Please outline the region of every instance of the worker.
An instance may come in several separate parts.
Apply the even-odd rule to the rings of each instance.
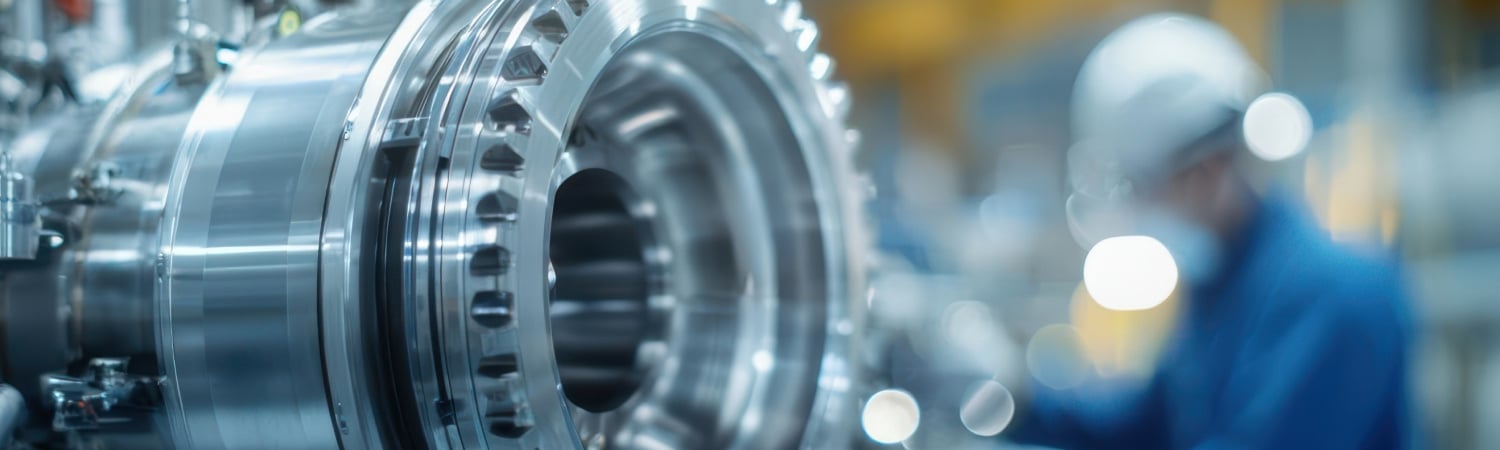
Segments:
[[[1068,156],[1073,192],[1066,205],[1072,229],[1086,244],[1117,235],[1144,235],[1158,240],[1171,254],[1181,275],[1182,310],[1150,378],[1127,389],[1106,389],[1091,385],[1058,390],[1030,382],[1018,387],[1018,418],[1005,435],[1014,441],[1070,449],[1406,449],[1414,441],[1408,419],[1407,370],[1411,325],[1396,264],[1381,255],[1335,244],[1289,193],[1253,187],[1242,163],[1248,153],[1241,126],[1249,104],[1263,90],[1264,75],[1227,31],[1205,20],[1181,14],[1155,14],[1130,21],[1103,40],[1084,63],[1074,90],[1073,127],[1076,141]]]

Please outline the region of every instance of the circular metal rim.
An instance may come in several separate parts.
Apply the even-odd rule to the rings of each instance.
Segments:
[[[813,48],[817,30],[800,16],[800,3],[664,0],[601,2],[580,17],[567,16],[574,37],[556,49],[558,60],[574,61],[570,71],[557,70],[552,74],[574,77],[574,87],[553,81],[519,88],[521,102],[533,110],[536,127],[525,138],[526,149],[545,148],[557,153],[587,90],[583,89],[624,46],[664,23],[699,22],[752,44],[742,48],[748,53],[764,53],[760,69],[766,82],[793,94],[780,99],[782,108],[803,118],[790,123],[805,148],[804,158],[818,185],[836,187],[836,191],[816,193],[823,230],[843,230],[839,237],[827,239],[828,271],[844,287],[829,299],[830,314],[813,415],[821,419],[804,430],[803,447],[825,448],[847,439],[840,433],[855,407],[849,392],[857,365],[849,340],[857,337],[864,296],[864,234],[859,214],[863,196],[849,158],[852,135],[842,127],[847,89],[828,80],[829,60]],[[556,0],[540,2],[420,2],[401,22],[374,59],[354,105],[343,121],[344,138],[337,146],[329,184],[369,188],[371,156],[401,117],[400,91],[410,75],[412,57],[447,41],[435,36],[462,35],[453,46],[473,46],[497,32],[511,50],[540,10],[568,11],[581,2]],[[369,379],[357,374],[367,363],[369,343],[361,341],[359,303],[367,297],[361,286],[361,222],[366,219],[369,190],[325,188],[326,200],[317,251],[319,305],[326,399],[332,433],[343,447],[381,448],[378,419],[362,395],[370,390]],[[225,87],[222,80],[209,90],[179,151],[161,234],[163,246],[158,293],[158,345],[168,377],[175,377],[172,295],[170,289],[182,192],[204,129],[234,118],[209,117]],[[535,421],[568,424],[537,440],[545,446],[578,447],[554,367],[529,364],[522,368],[526,382],[539,384],[525,399],[548,412]],[[513,236],[545,234],[550,173],[527,173]],[[487,435],[440,425],[435,405],[422,408],[428,443],[438,448],[480,446]],[[182,413],[181,396],[168,381],[168,413],[176,443],[192,446]],[[446,127],[431,119],[423,145],[439,149],[453,148],[455,135],[479,131]],[[516,276],[536,282],[515,294],[545,298],[542,268],[522,265]],[[533,326],[516,335],[520,347],[551,349],[548,329]],[[437,118],[450,113],[445,105],[468,94],[444,88],[433,99]],[[533,257],[545,253],[545,242],[521,242],[516,257]],[[470,361],[441,357],[447,373],[471,373]],[[455,348],[428,348],[439,355],[468,354],[474,344],[462,337]],[[433,270],[450,265],[461,271],[467,260],[417,261]],[[546,321],[545,311],[526,311],[518,321]],[[442,200],[443,205],[467,205],[464,191]],[[432,301],[467,303],[467,295],[443,295]],[[477,17],[468,27],[453,26],[464,17]],[[459,79],[463,83],[481,84],[495,80]],[[478,398],[472,390],[460,398]],[[466,320],[463,314],[446,320]],[[254,61],[253,51],[242,58]]]
[[[561,160],[554,169],[552,223],[549,233],[548,285],[552,293],[546,301],[549,312],[554,364],[558,367],[560,388],[573,406],[575,423],[581,436],[589,436],[578,415],[611,415],[635,402],[659,370],[665,356],[667,313],[663,299],[668,282],[666,252],[654,222],[660,215],[655,206],[638,193],[631,182],[607,164]],[[608,381],[578,377],[570,387],[563,360],[572,360],[581,370],[599,378],[601,359]],[[611,277],[595,278],[577,276],[579,271],[588,272],[590,265],[601,262],[615,268]],[[556,226],[561,214],[562,221],[581,217],[587,225],[560,232]],[[603,216],[612,225],[601,227],[596,225]],[[598,245],[613,249],[601,256]],[[572,340],[559,340],[559,334],[568,334]],[[564,157],[578,150],[570,146]],[[560,244],[565,258],[558,258]],[[601,308],[593,302],[608,302]]]
[[[462,20],[472,13],[474,2],[419,2],[413,6],[373,64],[368,78],[346,121],[346,132],[335,163],[331,184],[347,189],[330,189],[325,219],[319,271],[322,281],[320,291],[322,334],[330,395],[336,421],[340,424],[342,445],[358,448],[383,448],[388,442],[374,437],[382,427],[374,405],[374,395],[390,394],[376,391],[368,372],[374,344],[364,341],[366,323],[362,316],[363,303],[371,297],[363,270],[369,264],[363,259],[376,257],[367,254],[365,222],[372,220],[370,206],[382,187],[371,182],[375,177],[374,162],[386,136],[394,132],[400,119],[423,106],[404,102],[400,90],[413,88],[407,82],[410,77],[428,74],[434,61],[413,55],[436,53],[464,28]],[[437,421],[430,409],[421,408],[419,422],[430,425]]]
[[[827,81],[830,61],[812,48],[817,30],[800,16],[800,3],[760,4],[753,2],[687,2],[663,0],[596,4],[569,26],[569,37],[544,64],[569,70],[553,70],[540,83],[494,88],[511,90],[482,93],[463,108],[436,107],[432,110],[464,111],[460,115],[478,115],[490,110],[489,99],[508,99],[528,114],[528,132],[495,135],[459,122],[429,124],[429,138],[450,129],[448,136],[433,143],[450,148],[484,148],[486,143],[514,138],[528,161],[555,160],[589,85],[622,47],[668,23],[693,23],[733,36],[731,44],[753,42],[739,50],[765,57],[757,68],[771,88],[794,93],[778,99],[786,112],[806,119],[789,123],[806,149],[804,158],[818,185],[838,187],[834,191],[817,193],[822,230],[844,230],[838,238],[826,239],[828,271],[842,288],[829,298],[829,318],[813,416],[820,419],[805,429],[803,446],[822,448],[846,440],[839,431],[849,424],[855,402],[850,394],[857,367],[850,343],[862,317],[865,260],[859,250],[866,243],[859,214],[862,198],[849,157],[852,134],[843,128],[845,87]],[[532,326],[515,330],[512,336],[468,342],[447,338],[451,353],[485,353],[484,347],[503,346],[517,348],[520,377],[507,381],[507,391],[522,383],[532,387],[524,397],[530,423],[571,424],[566,398],[558,387],[556,366],[534,362],[525,349],[551,349],[549,329]],[[549,205],[550,169],[525,172],[523,185],[516,190],[520,205],[508,230],[490,231],[487,239],[516,243],[505,256],[511,261],[541,261],[546,240],[517,240],[515,236],[544,236]],[[511,271],[501,282],[517,298],[546,298],[543,264],[506,264]],[[503,47],[510,51],[526,35],[525,21],[563,3],[549,2],[533,8],[515,7],[504,20],[482,17],[478,22],[501,22],[497,27],[510,30]],[[523,446],[581,446],[571,427],[551,427],[543,438],[529,432]],[[541,308],[518,308],[515,322],[537,324],[548,320]],[[483,243],[467,240],[480,233],[460,233],[439,242],[470,249]],[[468,299],[473,289],[460,286],[440,286],[440,298]],[[453,359],[447,360],[449,376],[467,376],[478,368]],[[468,260],[436,260],[443,273],[462,273]],[[451,192],[441,204],[462,205],[475,201],[467,192]],[[461,209],[442,221],[451,223],[465,220]],[[460,313],[443,319],[465,324],[466,314]],[[481,60],[507,62],[511,54]],[[484,436],[481,425],[464,434]],[[462,378],[451,380],[450,386],[466,386]],[[474,399],[478,391],[454,395]],[[467,308],[443,308],[447,311],[463,311]],[[794,101],[815,97],[817,102]]]
[[[797,231],[797,224],[816,222],[823,209],[815,205],[809,210],[794,207],[797,195],[830,187],[813,183],[807,156],[825,150],[805,143],[791,130],[792,124],[808,122],[796,111],[786,111],[787,93],[774,91],[767,82],[773,75],[753,67],[760,49],[738,45],[736,33],[713,24],[668,19],[632,38],[611,61],[584,101],[576,127],[622,126],[624,122],[593,123],[592,109],[614,103],[596,96],[623,95],[616,92],[595,92],[619,77],[610,70],[633,72],[630,79],[650,86],[659,77],[673,81],[671,89],[650,92],[661,96],[688,95],[693,100],[657,100],[714,118],[685,131],[677,129],[695,121],[656,118],[667,123],[649,134],[690,140],[688,161],[706,164],[720,181],[678,189],[709,190],[732,196],[739,207],[708,213],[732,223],[719,226],[701,223],[729,236],[742,267],[731,261],[686,263],[694,256],[691,240],[665,244],[647,253],[660,264],[683,257],[686,266],[735,267],[754,284],[739,297],[727,324],[705,327],[676,309],[695,310],[694,291],[665,290],[652,299],[653,313],[665,316],[669,339],[649,348],[664,364],[646,372],[654,378],[619,409],[599,413],[572,406],[568,412],[580,436],[591,445],[624,439],[646,441],[673,436],[655,436],[651,428],[642,429],[633,419],[662,420],[656,427],[697,429],[709,424],[735,431],[732,435],[697,435],[713,441],[667,442],[677,447],[726,446],[737,448],[787,447],[794,445],[766,436],[786,436],[785,423],[796,423],[791,440],[803,437],[805,424],[819,420],[808,405],[790,406],[786,402],[810,404],[818,390],[812,375],[827,374],[817,356],[826,355],[826,324],[805,328],[785,319],[810,314],[838,319],[828,312],[829,293],[842,287],[822,275],[788,274],[777,267],[800,260],[820,265],[817,270],[846,267],[840,255],[820,253],[826,248],[837,248],[841,228],[823,226]],[[693,381],[718,381],[699,378],[677,379],[680,375],[692,376],[707,364],[729,371],[729,388],[712,402],[724,406],[718,423],[684,424],[661,408],[691,398],[703,400]],[[596,158],[612,151],[588,145],[577,149],[571,141],[553,172],[553,190],[577,169],[629,169],[631,162],[619,167]],[[631,207],[659,226],[680,221],[683,210],[714,209],[714,203],[694,204],[659,198],[663,203],[644,202]],[[820,254],[810,259],[787,247],[780,240],[814,239]],[[758,119],[780,122],[787,129],[755,128],[754,136],[744,135],[738,121]],[[732,91],[766,89],[765,98],[732,98]],[[730,71],[755,78],[741,83],[703,78],[709,72],[731,81]],[[654,54],[653,48],[665,46],[694,55],[689,58]],[[788,292],[819,285],[816,302]],[[665,277],[667,287],[693,278],[691,272]],[[720,338],[731,339],[726,347],[709,350],[703,346]],[[668,59],[627,64],[642,53]],[[803,336],[818,350],[799,355]],[[632,177],[644,187],[660,181]],[[548,330],[555,346],[558,329]],[[789,138],[795,141],[787,145],[776,141]],[[804,388],[809,395],[791,392]],[[720,329],[731,334],[715,336]]]

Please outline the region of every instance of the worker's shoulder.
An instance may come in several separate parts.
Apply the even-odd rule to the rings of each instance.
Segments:
[[[1304,259],[1304,264],[1321,266],[1321,270],[1305,270],[1328,296],[1339,298],[1360,297],[1398,297],[1402,288],[1399,264],[1393,254],[1377,245],[1369,244],[1342,244],[1325,239],[1309,247],[1308,257]]]
[[[1281,309],[1280,313],[1298,314],[1304,320],[1336,321],[1344,325],[1360,325],[1394,329],[1404,327],[1406,312],[1405,296],[1399,263],[1390,253],[1374,246],[1363,246],[1356,244],[1338,244],[1324,237],[1306,239],[1296,253],[1297,257],[1286,262],[1286,292],[1273,307]]]

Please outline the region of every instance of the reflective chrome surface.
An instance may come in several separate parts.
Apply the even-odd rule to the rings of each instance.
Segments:
[[[819,222],[819,205],[802,143],[792,129],[774,91],[722,35],[668,23],[637,37],[608,65],[584,103],[569,144],[553,173],[554,199],[549,257],[557,276],[551,304],[552,337],[563,388],[581,432],[623,448],[783,448],[796,446],[811,411],[825,345],[838,344],[823,319],[836,318],[844,305],[828,303],[845,287],[827,271],[842,269],[839,229]]]
[[[845,88],[828,80],[828,59],[815,50],[816,31],[795,2],[655,0],[509,0],[391,3],[335,10],[309,20],[295,33],[248,49],[210,85],[194,87],[170,76],[165,58],[102,112],[82,113],[94,131],[77,140],[58,134],[26,146],[24,167],[37,171],[50,232],[33,266],[5,266],[5,377],[49,375],[69,415],[43,439],[68,446],[214,448],[846,448],[856,407],[854,347],[865,290],[860,202],[843,121]],[[81,408],[95,392],[129,392],[133,415]],[[77,373],[91,360],[109,365],[111,378]],[[45,351],[24,351],[16,339],[31,339]],[[116,378],[155,389],[121,390]]]
[[[178,442],[187,447],[277,448],[338,446],[325,386],[318,322],[318,251],[329,176],[348,113],[376,55],[401,18],[399,11],[363,11],[320,16],[296,34],[242,57],[239,67],[206,95],[190,123],[174,171],[162,231],[162,280],[157,290],[167,409]]]
[[[826,83],[813,68],[815,31],[793,3],[644,1],[599,2],[579,17],[560,7],[497,9],[477,23],[531,23],[499,46],[480,47],[446,77],[476,80],[437,110],[462,111],[427,125],[428,144],[447,155],[446,182],[435,187],[434,219],[417,220],[415,236],[442,235],[428,248],[420,238],[407,245],[416,275],[432,271],[431,285],[415,276],[417,288],[436,290],[438,332],[449,356],[435,370],[455,398],[482,397],[475,412],[456,411],[457,438],[462,443],[520,441],[520,447],[710,448],[840,447],[852,408],[849,350],[864,275],[857,252],[861,242],[843,128],[840,86]]]
[[[106,107],[105,118],[89,136],[89,146],[95,148],[87,161],[68,175],[74,181],[71,194],[80,227],[88,232],[78,234],[75,245],[80,273],[74,299],[76,339],[84,358],[105,357],[132,357],[145,367],[156,367],[155,332],[148,319],[155,313],[150,303],[140,299],[154,297],[158,242],[156,228],[163,215],[163,203],[177,145],[204,87],[176,84],[171,80],[164,52],[153,57],[136,76],[128,90],[133,93]],[[56,197],[65,192],[54,192],[54,205],[63,202]]]
[[[153,324],[158,222],[177,143],[203,87],[174,84],[167,69],[168,55],[156,52],[143,60],[113,100],[107,104],[76,109],[21,137],[14,152],[19,165],[36,174],[41,225],[46,229],[37,261],[6,266],[4,311],[7,352],[4,377],[21,391],[30,407],[29,428],[43,428],[52,423],[52,402],[43,391],[44,374],[62,374],[70,361],[85,362],[97,357],[114,357],[134,361],[127,368],[142,377],[159,377]],[[159,424],[149,411],[140,410],[108,418],[99,428],[109,435],[77,439],[73,442],[110,446],[161,446],[164,441],[154,428]]]
[[[14,259],[29,260],[34,258],[40,242],[40,224],[34,192],[34,183],[30,176],[18,169],[8,153],[0,155],[0,259]]]

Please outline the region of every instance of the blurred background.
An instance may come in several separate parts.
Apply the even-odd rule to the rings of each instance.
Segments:
[[[882,274],[872,304],[872,318],[890,331],[877,359],[903,399],[920,405],[920,426],[905,444],[913,449],[997,445],[975,435],[987,431],[961,419],[957,410],[991,379],[1004,358],[985,356],[1004,342],[1022,342],[1030,374],[1049,385],[1075,383],[1081,370],[1119,377],[1144,376],[1175,310],[1173,299],[1145,312],[1115,312],[1097,306],[1081,286],[1084,249],[1070,236],[1062,207],[1068,192],[1064,153],[1070,144],[1070,97],[1081,63],[1103,36],[1129,19],[1154,11],[1179,11],[1212,19],[1235,35],[1269,75],[1272,89],[1295,96],[1311,114],[1311,141],[1297,156],[1254,166],[1258,181],[1300,195],[1336,241],[1387,246],[1402,258],[1419,331],[1413,353],[1413,388],[1424,444],[1438,448],[1500,448],[1500,404],[1500,315],[1495,274],[1500,273],[1500,176],[1500,10],[1500,0],[1196,0],[1174,1],[1090,0],[806,0],[807,9],[822,29],[822,42],[855,92],[854,126],[864,134],[860,162],[870,171],[881,194],[871,209],[877,217]]]
[[[1072,143],[1070,99],[1081,64],[1103,37],[1130,19],[1161,10],[1200,15],[1228,29],[1266,72],[1272,89],[1294,97],[1307,111],[1309,142],[1285,160],[1255,162],[1251,168],[1258,188],[1274,186],[1301,198],[1335,241],[1385,247],[1401,257],[1417,326],[1410,376],[1422,447],[1466,449],[1500,448],[1500,407],[1500,199],[1500,0],[803,0],[805,11],[819,26],[820,47],[832,56],[854,99],[851,124],[862,136],[857,162],[868,172],[879,195],[870,203],[880,268],[870,300],[873,341],[865,347],[877,384],[866,401],[864,446],[934,449],[1006,447],[995,435],[1010,421],[1009,413],[995,413],[996,381],[1017,370],[1052,388],[1073,388],[1089,377],[1131,380],[1146,378],[1179,308],[1175,297],[1143,311],[1118,312],[1099,306],[1082,285],[1086,251],[1069,232],[1063,205],[1069,192],[1066,151]],[[128,69],[115,57],[158,44],[171,32],[170,17],[146,6],[153,2],[92,1],[93,26],[66,29],[52,48],[60,58],[32,58],[36,79],[61,70],[41,60],[66,61],[72,72],[122,78]],[[24,9],[40,2],[17,2],[10,34],[25,38],[46,35],[40,11]],[[228,37],[241,36],[264,11],[251,10],[254,17],[200,16]],[[108,97],[117,81],[78,79],[76,96],[97,101]],[[19,97],[23,80],[0,79],[0,93]],[[293,1],[311,16],[325,2]],[[0,54],[30,56],[39,50],[13,46]],[[21,119],[0,109],[0,129]],[[268,12],[279,2],[245,2]],[[992,414],[963,414],[976,403]]]

